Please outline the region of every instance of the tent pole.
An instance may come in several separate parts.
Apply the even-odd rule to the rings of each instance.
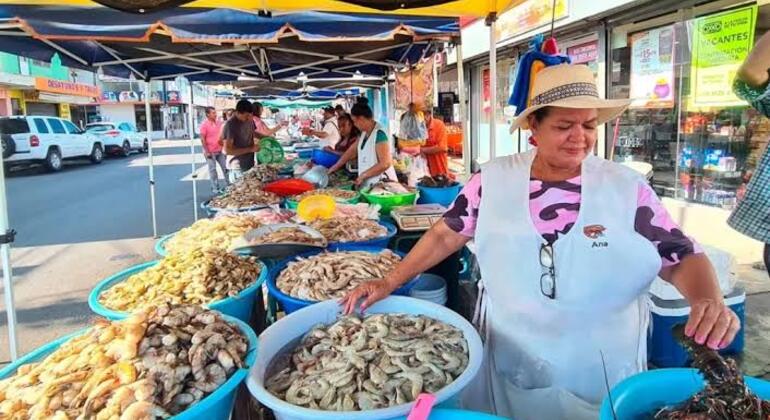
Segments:
[[[155,183],[153,161],[152,121],[151,116],[151,107],[150,103],[151,93],[150,79],[145,79],[145,104],[146,126],[148,145],[149,175],[150,194],[152,221],[153,237],[158,238],[155,192]]]
[[[9,349],[11,361],[16,361],[18,354],[17,325],[13,287],[13,278],[10,248],[10,244],[13,240],[13,236],[15,232],[9,230],[9,223],[7,205],[7,197],[5,183],[4,165],[0,165],[0,201],[0,233],[4,233],[6,236],[0,245],[0,255],[2,259],[3,278],[4,296],[7,318],[9,345]]]
[[[496,46],[497,42],[496,35],[496,14],[491,14],[487,18],[487,23],[489,27],[489,39],[490,85],[490,114],[489,118],[490,124],[490,161],[496,157],[496,119],[497,97],[497,55]]]
[[[198,208],[197,185],[196,158],[194,138],[194,94],[193,83],[189,81],[190,87],[190,103],[188,111],[189,131],[189,135],[190,145],[192,178],[193,200],[194,221],[198,221]]]
[[[461,125],[462,140],[463,144],[462,149],[464,170],[466,175],[471,175],[471,156],[470,137],[468,127],[466,123],[466,109],[464,65],[462,51],[462,42],[460,39],[456,45],[457,78],[458,86],[459,114],[459,121]]]

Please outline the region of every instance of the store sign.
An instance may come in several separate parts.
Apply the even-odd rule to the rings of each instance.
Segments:
[[[672,25],[633,34],[631,38],[631,63],[630,96],[633,107],[660,108],[670,108],[674,106],[674,27]]]
[[[695,19],[693,26],[693,31],[691,83],[691,104],[695,106],[744,106],[745,102],[738,99],[732,91],[732,83],[741,64],[747,56],[753,44],[757,10],[757,5],[721,13]]]
[[[496,34],[498,42],[514,37],[546,25],[551,23],[552,16],[556,21],[568,17],[568,0],[555,0],[555,15],[552,1],[532,0],[524,0],[521,4],[500,15],[496,23]]]
[[[100,89],[96,86],[51,79],[38,77],[35,80],[35,88],[40,91],[77,96],[96,97],[100,97]]]
[[[566,52],[573,64],[582,64],[596,61],[598,57],[598,41],[594,40],[586,43],[567,48]]]

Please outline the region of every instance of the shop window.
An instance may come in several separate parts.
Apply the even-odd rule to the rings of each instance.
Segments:
[[[163,131],[164,129],[162,122],[162,116],[161,109],[160,105],[151,105],[151,115],[152,131]],[[147,131],[146,120],[146,113],[144,105],[135,105],[135,117],[137,125],[138,131],[143,132]]]
[[[19,99],[15,98],[11,98],[11,105],[12,115],[16,116],[19,115],[23,115],[23,110],[21,106],[21,102]]]
[[[652,166],[653,185],[659,194],[729,209],[733,207],[745,188],[746,174],[753,170],[770,136],[770,122],[732,94],[732,82],[736,71],[751,46],[751,35],[756,40],[769,29],[766,22],[757,19],[756,7],[750,6],[721,11],[679,22],[626,32],[621,28],[613,30],[610,75],[610,98],[631,98],[632,106],[615,122],[611,122],[608,129],[608,156],[619,162],[645,162]],[[770,9],[769,5],[763,7],[766,14]]]

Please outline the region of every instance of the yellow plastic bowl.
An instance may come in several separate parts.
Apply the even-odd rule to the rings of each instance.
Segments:
[[[304,221],[309,222],[318,219],[328,219],[333,216],[336,208],[336,204],[333,198],[327,195],[313,195],[300,201],[297,207],[297,216]]]

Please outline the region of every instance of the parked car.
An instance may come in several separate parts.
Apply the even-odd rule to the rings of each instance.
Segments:
[[[6,167],[22,164],[41,163],[50,171],[59,171],[63,166],[63,160],[87,157],[95,164],[101,163],[104,156],[104,147],[102,141],[97,137],[82,130],[70,121],[62,118],[43,116],[15,116],[13,117],[0,117],[0,140],[2,144],[2,155]]]
[[[91,123],[86,125],[86,132],[98,136],[102,141],[105,147],[106,153],[119,154],[123,156],[128,156],[132,150],[137,150],[142,152],[146,152],[148,147],[148,142],[144,133],[138,132],[133,124],[125,122],[120,123],[112,122],[100,122],[96,123]]]

